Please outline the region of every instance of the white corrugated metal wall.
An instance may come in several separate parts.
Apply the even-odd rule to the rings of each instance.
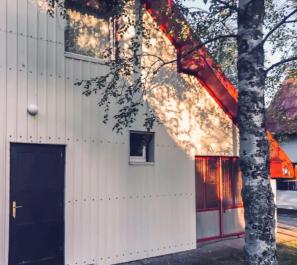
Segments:
[[[128,166],[128,133],[121,136],[111,133],[111,125],[103,126],[101,122],[101,113],[96,104],[96,97],[82,97],[80,88],[73,85],[75,81],[97,75],[106,70],[98,64],[64,57],[64,22],[60,17],[50,18],[30,0],[0,0],[0,218],[0,264],[7,265],[8,252],[9,182],[9,142],[60,144],[66,144],[66,211],[65,215],[66,229],[66,264],[109,264],[196,248],[195,211],[195,189],[194,162],[177,143],[176,139],[172,140],[163,126],[159,126],[156,130],[155,164],[144,166]],[[30,103],[37,103],[40,113],[35,117],[28,116],[26,110]],[[208,99],[213,106],[217,106],[213,99]],[[134,129],[139,129],[141,124],[136,124]]]

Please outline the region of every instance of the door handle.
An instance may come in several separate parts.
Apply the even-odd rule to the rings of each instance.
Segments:
[[[14,219],[16,219],[16,215],[17,211],[18,208],[22,208],[24,206],[17,206],[17,205],[16,201],[13,201],[12,204],[12,215]]]

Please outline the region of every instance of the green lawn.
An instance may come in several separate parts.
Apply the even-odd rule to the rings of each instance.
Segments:
[[[279,262],[280,265],[296,265],[297,263],[297,240],[293,240],[295,241],[285,242],[287,243],[278,244],[278,248]]]

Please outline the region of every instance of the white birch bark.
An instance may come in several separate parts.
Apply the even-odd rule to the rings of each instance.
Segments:
[[[238,33],[238,51],[239,55],[238,68],[239,109],[238,118],[240,133],[240,159],[243,176],[243,189],[242,194],[244,203],[246,227],[245,248],[245,265],[268,265],[277,264],[275,236],[275,207],[272,190],[269,178],[269,148],[266,136],[265,123],[264,90],[265,84],[264,63],[264,50],[261,44],[263,38],[264,0],[239,0]]]

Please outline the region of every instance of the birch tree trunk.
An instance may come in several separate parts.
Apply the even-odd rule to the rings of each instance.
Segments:
[[[275,236],[275,207],[269,175],[269,148],[266,136],[265,123],[264,90],[265,83],[264,64],[264,49],[261,43],[263,39],[263,24],[265,8],[264,5],[264,0],[239,0],[238,31],[238,50],[239,58],[238,62],[239,100],[238,118],[240,133],[240,160],[243,177],[243,189],[242,193],[245,212],[246,231],[245,246],[245,265],[256,265],[277,264]]]

